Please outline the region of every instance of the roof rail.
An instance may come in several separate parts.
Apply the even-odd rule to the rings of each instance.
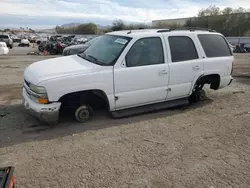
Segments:
[[[172,30],[170,29],[162,29],[157,31],[158,33],[165,32],[170,32]]]
[[[164,32],[179,31],[185,30],[194,31],[204,31],[215,32],[217,31],[208,28],[204,28],[194,27],[187,27],[185,28],[178,29],[174,28],[167,29],[163,29],[156,31],[159,33]]]
[[[206,31],[213,32],[217,32],[215,30],[208,28],[192,27],[186,27],[185,30],[196,31],[194,30]]]

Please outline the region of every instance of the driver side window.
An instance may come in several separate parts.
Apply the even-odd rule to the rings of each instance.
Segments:
[[[162,43],[161,38],[157,37],[150,37],[148,38],[143,38],[136,41],[130,49],[125,58],[126,62],[126,66],[129,67],[143,66],[159,64],[164,64],[164,56]]]

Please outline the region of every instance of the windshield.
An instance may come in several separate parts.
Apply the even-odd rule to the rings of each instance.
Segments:
[[[111,35],[106,35],[102,36],[91,45],[84,53],[80,54],[79,55],[79,56],[92,62],[95,63],[108,66],[109,65],[113,65],[119,57],[122,52],[131,39],[130,37],[119,36]]]
[[[87,46],[93,45],[92,44],[96,41],[101,37],[96,37],[85,43]]]

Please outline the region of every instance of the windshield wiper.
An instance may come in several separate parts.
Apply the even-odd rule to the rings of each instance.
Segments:
[[[86,60],[90,61],[87,57],[85,53],[81,53],[76,55]]]
[[[89,55],[84,54],[86,53],[80,53],[82,54],[77,54],[78,56],[82,58],[95,64],[102,65],[103,65],[103,63],[99,61],[96,57]]]
[[[87,57],[91,58],[93,61],[92,62],[96,64],[102,65],[103,64],[98,61],[98,59],[95,57],[90,55],[87,55]],[[94,61],[94,62],[93,62]]]

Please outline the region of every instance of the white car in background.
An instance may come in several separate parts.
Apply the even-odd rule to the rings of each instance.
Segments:
[[[29,48],[30,44],[30,41],[27,39],[22,39],[19,45],[20,46],[28,46]]]
[[[9,53],[9,50],[5,42],[0,42],[0,55],[5,55]]]

